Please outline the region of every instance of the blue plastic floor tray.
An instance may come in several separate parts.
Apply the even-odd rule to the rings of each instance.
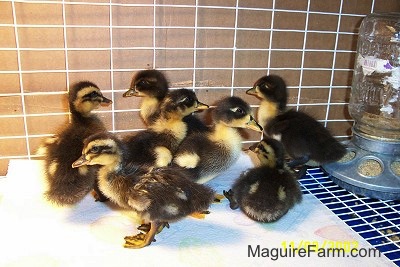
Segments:
[[[400,265],[400,201],[384,201],[356,195],[338,186],[330,179],[329,175],[319,168],[309,168],[306,175],[299,180],[303,194],[312,194],[362,237],[399,267]]]

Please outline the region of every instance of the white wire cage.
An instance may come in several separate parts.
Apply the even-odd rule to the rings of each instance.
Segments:
[[[377,9],[391,9],[396,6],[396,2],[374,1],[359,5],[344,0],[327,3],[312,0],[295,2],[279,0],[260,1],[246,0],[213,1],[203,0],[59,1],[11,1],[1,0],[0,5],[0,52],[3,63],[0,69],[0,123],[5,126],[0,128],[0,161],[2,175],[5,174],[8,160],[14,158],[34,158],[36,149],[44,137],[54,134],[57,128],[68,121],[67,89],[70,83],[83,79],[95,82],[114,103],[110,108],[97,111],[110,131],[123,134],[145,128],[138,115],[140,100],[124,99],[120,96],[128,88],[132,75],[140,69],[156,68],[166,73],[172,88],[186,87],[194,90],[203,101],[210,104],[221,96],[232,95],[243,97],[256,109],[259,101],[245,95],[244,91],[260,76],[271,73],[283,76],[289,85],[290,95],[289,106],[306,110],[331,129],[337,138],[349,138],[352,121],[347,112],[348,98],[358,24],[366,14]],[[257,134],[250,133],[245,142],[253,142],[261,137]]]

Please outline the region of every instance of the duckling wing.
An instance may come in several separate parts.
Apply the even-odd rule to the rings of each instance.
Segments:
[[[48,184],[48,190],[45,194],[50,201],[63,205],[66,204],[74,204],[78,202],[86,196],[94,186],[96,177],[96,173],[97,167],[92,166],[90,167],[85,166],[75,169],[71,168],[72,163],[81,156],[83,145],[83,139],[92,134],[92,129],[88,129],[75,124],[71,124],[60,133],[57,136],[54,142],[46,143],[45,168],[45,177]]]
[[[269,125],[267,131],[268,135],[277,135],[279,134],[287,152],[292,158],[300,158],[306,156],[321,163],[338,160],[345,154],[345,147],[339,143],[324,126],[312,117],[303,112],[293,111],[287,111],[273,119]]]
[[[140,184],[135,188],[138,190],[142,190],[151,203],[146,211],[149,214],[150,220],[167,221],[176,220],[197,211],[203,211],[207,209],[213,200],[214,196],[213,190],[206,186],[197,184],[187,179],[185,171],[171,167],[166,167],[154,170],[141,179]]]
[[[277,134],[279,134],[283,132],[293,130],[292,127],[300,126],[299,124],[305,119],[296,111],[290,110],[286,112],[279,115],[274,118],[267,124],[265,128],[266,132],[270,135]],[[302,126],[301,130],[305,128],[303,127]]]
[[[197,133],[189,136],[182,142],[173,160],[174,163],[181,167],[189,169],[192,174],[192,178],[199,183],[204,183],[213,178],[221,172],[227,169],[236,158],[234,152],[229,145],[218,140],[212,140],[207,133]]]
[[[125,138],[125,142],[127,150],[129,154],[128,161],[132,162],[138,165],[151,165],[159,167],[168,165],[172,159],[172,153],[176,150],[177,146],[177,141],[173,138],[171,134],[167,133],[160,133],[150,130],[144,130],[146,131],[139,132],[134,135]]]
[[[179,145],[178,149],[175,154],[173,159],[174,163],[175,163],[181,167],[185,168],[192,169],[196,168],[199,164],[201,159],[202,152],[208,142],[204,135],[199,133],[193,133],[193,134],[185,138],[181,144]]]
[[[291,157],[295,159],[300,158],[311,155],[310,146],[310,142],[315,142],[312,131],[314,131],[307,122],[309,121],[303,119],[299,117],[288,117],[281,115],[283,116],[278,116],[273,120],[272,120],[267,129],[267,133],[271,136],[282,142],[287,152]]]

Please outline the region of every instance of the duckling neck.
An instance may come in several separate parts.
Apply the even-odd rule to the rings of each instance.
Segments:
[[[79,112],[75,111],[71,111],[71,122],[74,123],[82,124],[86,127],[84,128],[89,128],[95,125],[99,126],[102,125],[102,124],[96,115],[90,112],[88,113],[83,114]]]
[[[274,160],[266,159],[265,157],[261,156],[259,156],[260,164],[263,166],[268,166],[270,168],[275,168],[276,166],[276,162],[272,161]]]
[[[120,160],[118,160],[106,165],[103,165],[99,170],[99,174],[98,172],[99,178],[104,177],[102,178],[110,176],[110,174],[118,174],[122,169],[122,164]]]
[[[141,105],[140,115],[146,123],[151,123],[151,121],[152,115],[156,114],[158,111],[159,104],[160,102],[157,98],[153,97],[145,97],[142,102]]]
[[[98,172],[98,179],[99,187],[103,194],[110,198],[114,198],[115,193],[111,184],[112,183],[119,177],[119,173],[120,173],[122,169],[122,165],[120,161],[116,161],[109,164],[101,166]]]
[[[240,133],[239,135],[238,129],[230,127],[221,122],[214,124],[214,128],[210,135],[210,139],[215,142],[219,142],[220,143],[225,144],[231,147],[241,146],[242,139]]]
[[[91,117],[93,115],[91,112],[93,109],[93,107],[86,102],[84,103],[79,103],[76,101],[69,103],[69,107],[72,118],[72,119],[80,121],[78,120],[80,120]]]
[[[84,112],[86,113],[79,112],[75,110],[71,110],[71,115],[73,119],[79,120],[86,119],[92,117],[93,114],[90,112]]]
[[[257,119],[258,123],[264,127],[268,124],[269,121],[278,115],[279,111],[279,104],[263,100],[265,101],[261,101],[260,106],[258,110]]]

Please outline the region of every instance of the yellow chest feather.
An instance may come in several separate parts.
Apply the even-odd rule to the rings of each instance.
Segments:
[[[159,101],[155,98],[148,97],[144,98],[141,104],[141,107],[140,114],[143,119],[146,123],[148,123],[148,119],[152,114],[156,113],[159,106]]]
[[[269,120],[275,117],[278,113],[278,105],[275,103],[274,103],[267,101],[261,101],[259,109],[258,108],[257,120],[260,125],[265,126]]]
[[[231,151],[233,155],[237,155],[240,153],[241,149],[241,145],[242,139],[237,129],[226,126],[222,124],[217,124],[214,132],[209,135],[209,139],[214,142],[220,143],[221,144]]]
[[[106,196],[112,201],[122,207],[126,208],[129,206],[123,201],[122,201],[119,195],[116,191],[116,190],[112,185],[113,181],[109,181],[108,176],[109,172],[113,170],[105,166],[99,169],[98,176],[99,187],[102,193]]]

